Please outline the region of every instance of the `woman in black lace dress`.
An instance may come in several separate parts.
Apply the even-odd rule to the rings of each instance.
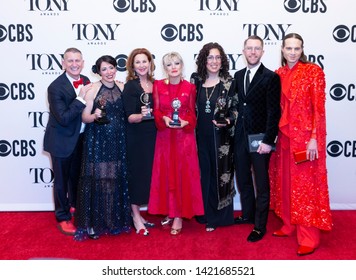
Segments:
[[[117,61],[112,57],[106,55],[99,58],[93,68],[93,72],[101,75],[101,80],[93,84],[92,89],[85,97],[86,105],[82,115],[82,121],[86,123],[81,174],[78,188],[77,209],[75,219],[76,229],[75,240],[82,240],[88,236],[93,239],[97,239],[101,234],[116,234],[129,231],[131,222],[131,212],[128,191],[126,146],[126,120],[123,108],[122,94],[123,84],[115,81]]]

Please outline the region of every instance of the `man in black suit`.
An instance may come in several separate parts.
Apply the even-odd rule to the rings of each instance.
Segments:
[[[254,228],[247,238],[248,241],[253,242],[261,240],[266,232],[266,227],[269,209],[270,195],[269,175],[268,170],[271,151],[276,139],[278,131],[278,125],[280,117],[280,96],[281,88],[279,76],[275,73],[264,66],[260,61],[264,52],[263,45],[263,40],[257,36],[251,36],[245,39],[243,53],[247,62],[247,67],[235,73],[234,77],[237,85],[236,88],[238,96],[238,117],[235,132],[234,158],[237,183],[240,194],[242,212],[242,216],[235,218],[235,224],[254,224]],[[249,148],[248,135],[264,133],[262,141],[259,145],[256,152],[250,152]]]
[[[80,74],[84,66],[84,62],[81,51],[75,48],[70,48],[65,51],[62,62],[62,67],[66,71],[53,81],[48,88],[49,118],[44,137],[44,150],[50,153],[54,175],[54,193],[55,215],[60,231],[68,235],[74,235],[76,229],[71,221],[72,215],[71,210],[74,211],[76,200],[76,189],[78,182],[80,171],[82,140],[81,134],[84,129],[81,119],[82,112],[86,105],[84,99],[85,95],[92,85],[87,77]]]

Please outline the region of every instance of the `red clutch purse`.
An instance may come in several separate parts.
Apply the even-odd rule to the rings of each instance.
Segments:
[[[304,151],[296,152],[294,152],[294,159],[296,164],[298,164],[308,161],[307,157],[307,153],[305,149]]]

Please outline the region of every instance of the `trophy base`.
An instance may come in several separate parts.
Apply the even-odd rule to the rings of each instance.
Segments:
[[[102,119],[98,119],[94,121],[96,124],[101,125],[109,124],[110,122],[110,120],[109,119],[105,119],[101,118]]]
[[[220,120],[216,120],[217,124],[228,124],[228,122],[224,119],[218,119]]]
[[[170,122],[169,125],[171,126],[175,126],[180,127],[181,125],[181,123],[179,122]]]
[[[148,115],[144,116],[143,115],[142,120],[153,120],[154,118],[154,116],[150,115],[152,116],[146,116]]]

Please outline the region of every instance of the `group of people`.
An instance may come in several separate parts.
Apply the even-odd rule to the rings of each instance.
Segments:
[[[44,138],[44,150],[50,153],[54,175],[54,192],[55,214],[59,229],[65,234],[74,235],[75,240],[98,239],[101,235],[128,232],[134,227],[138,235],[148,236],[150,228],[156,226],[141,215],[140,206],[147,205],[148,214],[162,215],[161,226],[171,226],[170,235],[176,236],[182,233],[183,220],[192,218],[204,225],[207,232],[215,231],[218,227],[236,224],[252,224],[253,228],[246,240],[256,243],[266,235],[269,210],[273,209],[283,222],[283,226],[272,234],[277,237],[287,237],[297,232],[298,256],[313,253],[320,243],[320,230],[330,230],[332,226],[328,192],[326,165],[325,76],[320,67],[306,60],[303,38],[298,34],[290,32],[283,40],[281,50],[282,66],[274,72],[266,68],[261,61],[264,51],[264,42],[259,36],[250,36],[244,41],[243,52],[247,66],[232,77],[229,72],[229,62],[222,45],[213,42],[205,44],[196,58],[196,70],[188,81],[184,79],[184,61],[178,52],[169,52],[162,57],[162,66],[166,77],[159,80],[154,79],[155,64],[152,54],[145,48],[134,49],[126,61],[127,76],[124,84],[116,80],[117,62],[109,55],[101,56],[92,68],[93,73],[100,75],[100,80],[92,83],[81,72],[84,66],[83,54],[76,47],[65,50],[62,64],[65,71],[48,88],[50,115]],[[241,203],[241,216],[234,217],[235,176]],[[304,157],[302,161],[296,160],[296,155]]]

